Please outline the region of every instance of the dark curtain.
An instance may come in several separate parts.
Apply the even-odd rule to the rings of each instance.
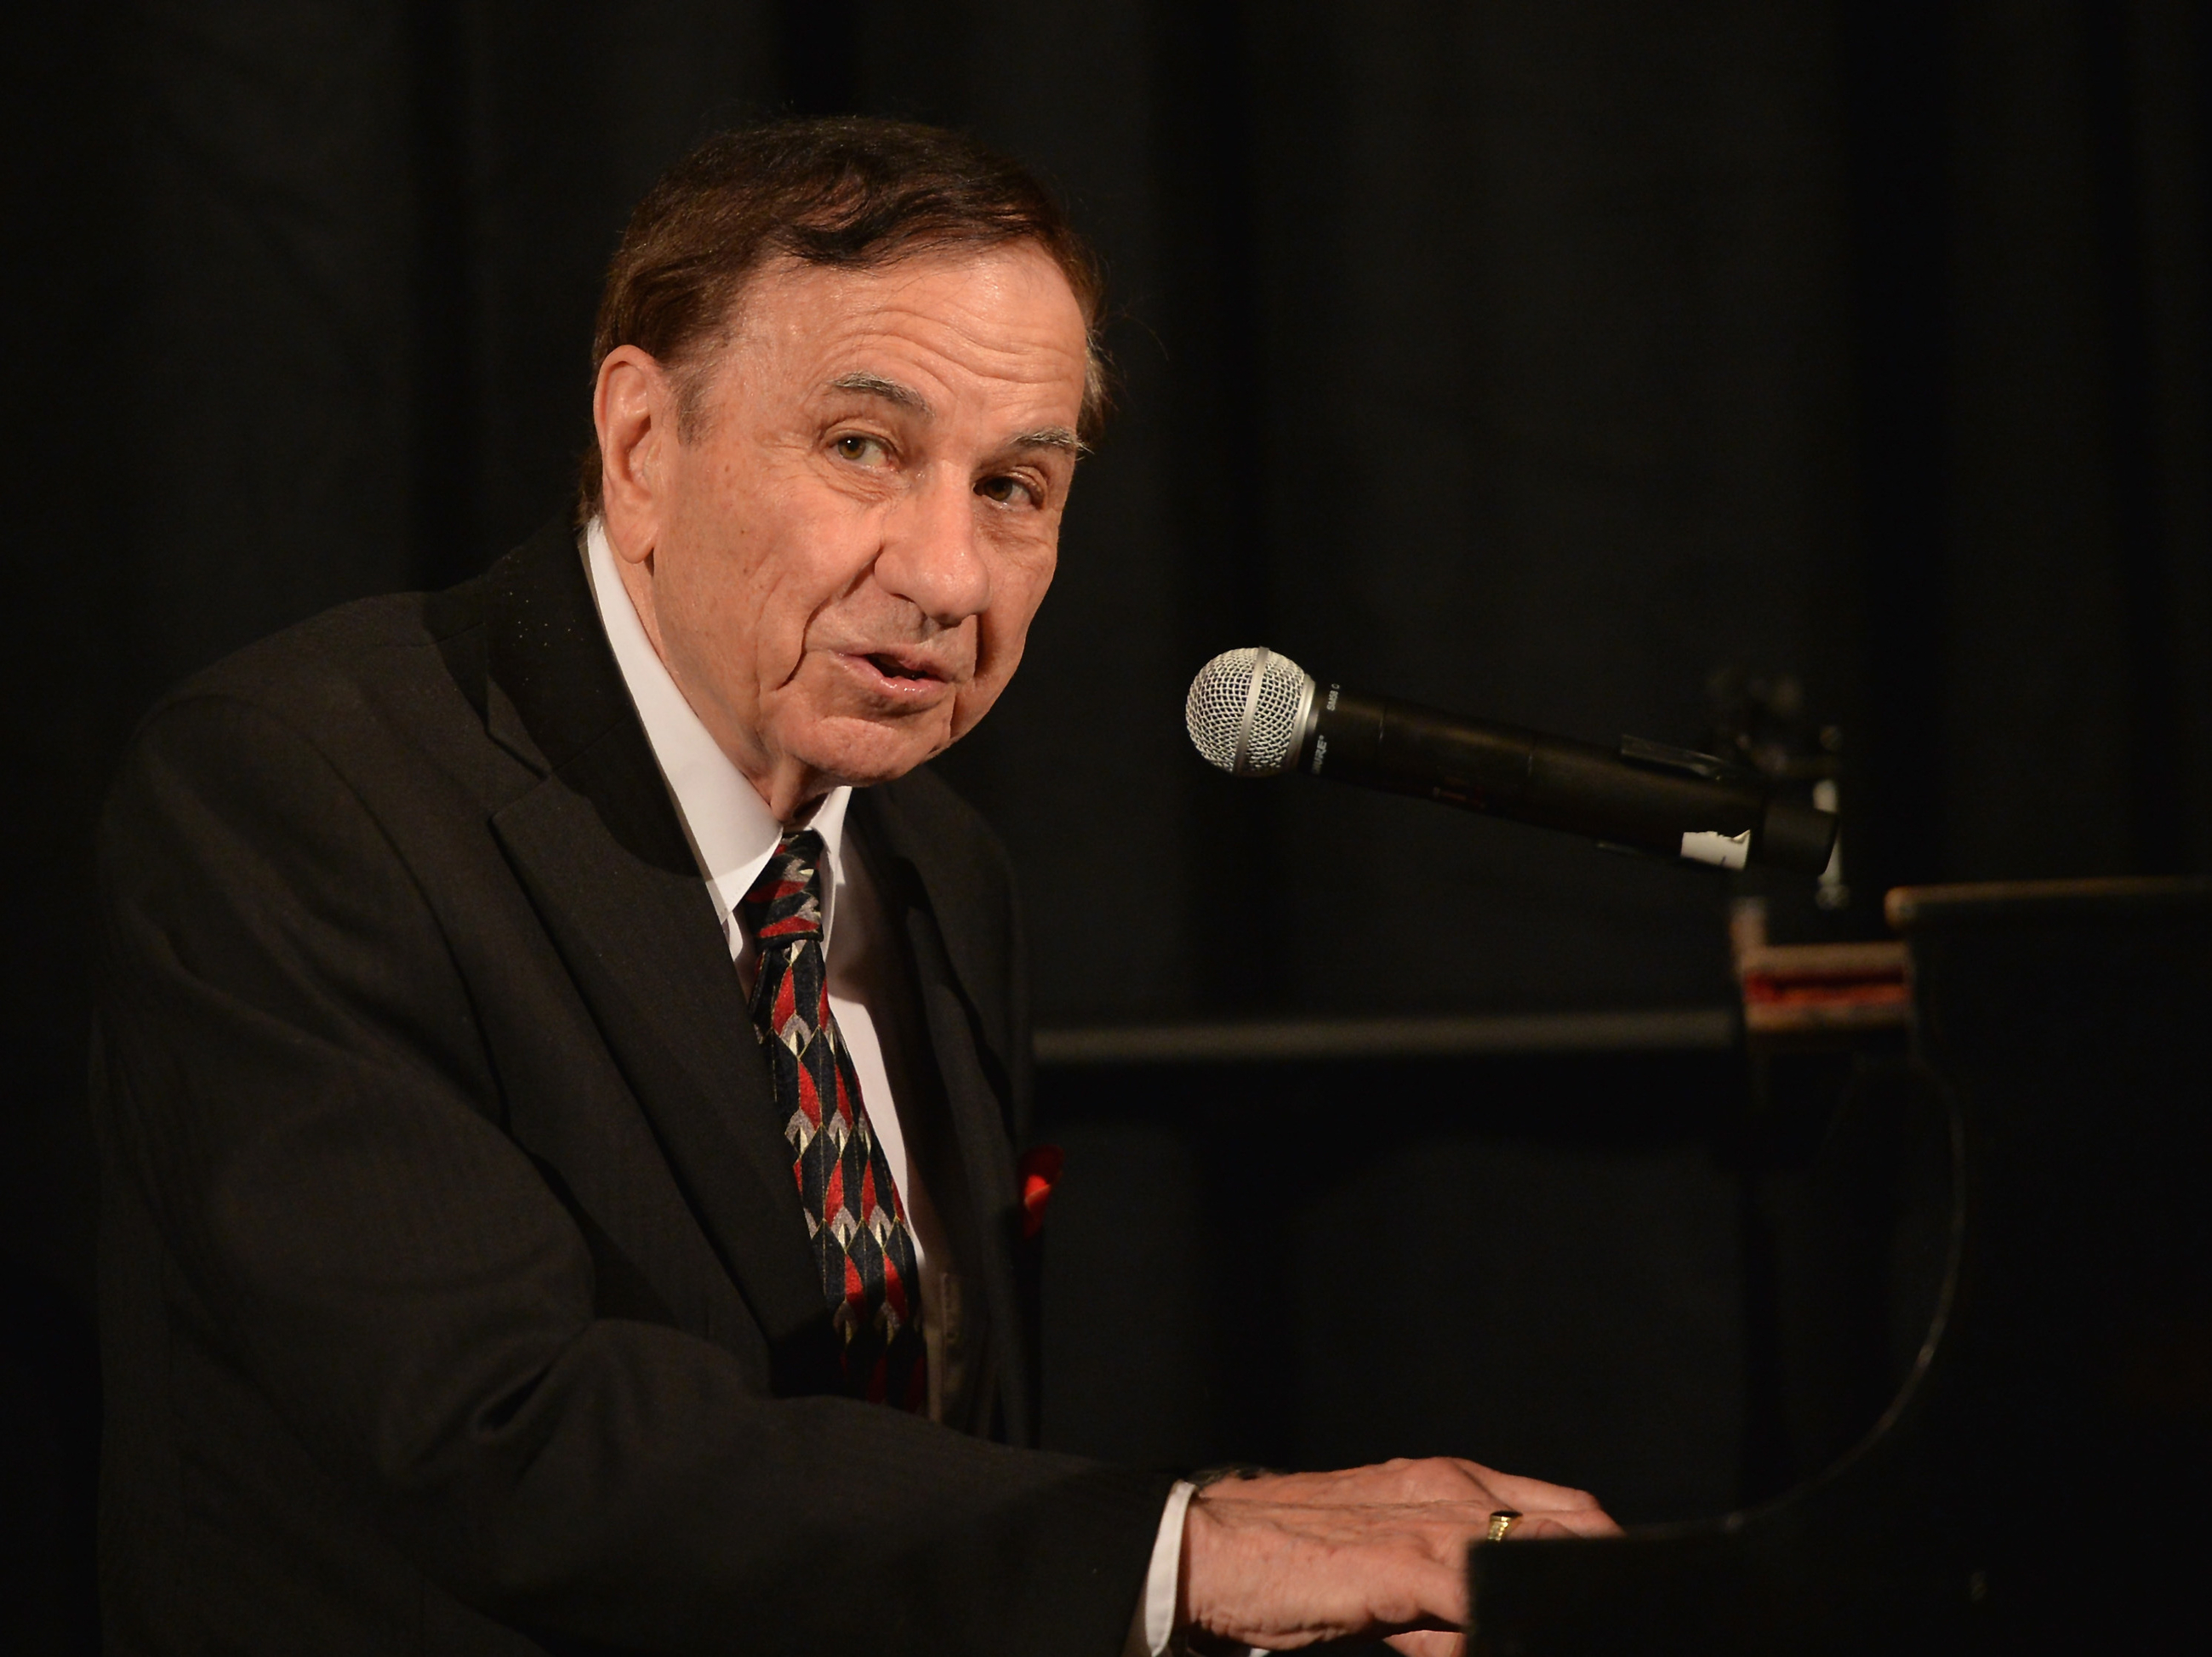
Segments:
[[[145,0],[114,9],[45,6],[16,21],[7,74],[10,327],[7,879],[0,1480],[9,1491],[0,1602],[65,1631],[87,1593],[91,1180],[81,1125],[90,816],[129,725],[161,686],[262,633],[354,595],[459,580],[562,508],[586,423],[587,328],[599,272],[628,208],[659,169],[711,127],[783,110],[890,112],[969,126],[1044,170],[1109,256],[1124,413],[1079,484],[1059,580],[1015,689],[945,768],[1000,822],[1026,880],[1048,1021],[1707,1004],[1728,994],[1715,881],[1404,802],[1208,773],[1179,731],[1182,688],[1207,655],[1253,641],[1375,688],[1577,735],[1704,741],[1714,669],[1792,674],[1844,738],[1855,926],[1893,881],[2203,870],[2212,863],[2212,256],[2205,214],[2212,39],[2202,5],[1993,0],[1712,0],[1698,5],[1299,3],[683,0],[551,9],[503,0]]]

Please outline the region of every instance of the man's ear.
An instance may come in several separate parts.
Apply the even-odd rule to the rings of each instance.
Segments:
[[[672,448],[678,440],[676,388],[657,360],[633,345],[623,345],[609,353],[600,365],[593,399],[593,414],[601,460],[602,501],[610,543],[619,556],[641,563],[657,545],[666,507]]]

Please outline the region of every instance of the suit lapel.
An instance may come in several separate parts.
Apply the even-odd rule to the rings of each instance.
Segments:
[[[856,792],[853,800],[858,825],[870,837],[879,864],[891,876],[882,895],[915,969],[915,988],[959,1155],[970,1208],[969,1230],[979,1256],[969,1267],[981,1281],[989,1311],[1007,1435],[1017,1444],[1034,1439],[1035,1387],[1024,1357],[1030,1349],[1016,1278],[1014,1247],[1019,1214],[1006,1098],[1013,1069],[1010,1032],[988,1028],[966,983],[984,981],[985,962],[966,959],[939,918],[962,913],[956,883],[939,865],[930,840],[905,818],[893,785]]]
[[[721,932],[654,758],[601,629],[573,535],[555,525],[496,567],[486,580],[487,718],[494,737],[544,773],[538,784],[493,815],[493,828],[652,1126],[695,1216],[770,1341],[778,1392],[811,1391],[834,1384],[836,1351],[765,1068]]]

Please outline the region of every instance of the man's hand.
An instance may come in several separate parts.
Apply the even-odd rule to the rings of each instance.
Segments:
[[[1618,1534],[1619,1527],[1583,1492],[1501,1473],[1469,1461],[1434,1458],[1326,1472],[1228,1479],[1206,1488],[1192,1501],[1185,1523],[1179,1622],[1221,1642],[1285,1650],[1352,1636],[1396,1636],[1390,1643],[1411,1657],[1450,1657],[1468,1615],[1465,1551],[1485,1534],[1492,1512],[1510,1508],[1525,1515],[1513,1527],[1513,1539]]]

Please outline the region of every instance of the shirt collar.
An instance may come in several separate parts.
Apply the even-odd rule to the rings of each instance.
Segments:
[[[602,519],[593,518],[585,534],[585,562],[602,625],[703,875],[726,922],[764,868],[784,830],[756,789],[722,750],[684,696],[647,636],[620,576]],[[827,851],[823,893],[824,949],[835,919],[835,895],[842,883],[842,835],[852,788],[839,785],[818,801],[807,825],[823,836]]]

